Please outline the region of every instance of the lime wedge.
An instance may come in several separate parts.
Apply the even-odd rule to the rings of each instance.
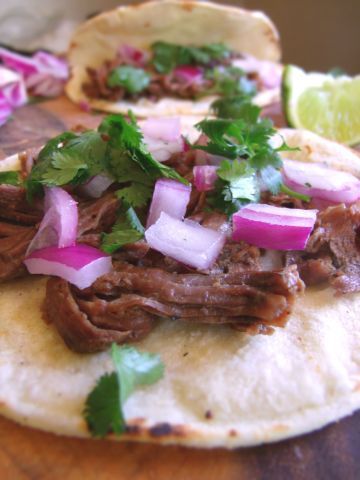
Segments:
[[[295,128],[302,128],[310,130],[322,136],[350,145],[360,144],[360,75],[353,77],[344,75],[335,77],[329,74],[313,73],[307,73],[303,70],[293,65],[287,65],[284,70],[282,82],[282,98],[285,115],[289,125]]]

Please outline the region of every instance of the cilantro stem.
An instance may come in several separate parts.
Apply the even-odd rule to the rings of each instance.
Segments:
[[[310,202],[311,198],[310,196],[296,192],[291,189],[285,185],[283,183],[280,187],[280,191],[290,196],[301,200],[306,202]]]

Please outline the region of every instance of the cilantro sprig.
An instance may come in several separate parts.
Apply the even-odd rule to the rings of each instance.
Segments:
[[[232,96],[241,95],[250,99],[250,98],[256,94],[256,88],[255,83],[248,79],[245,72],[237,67],[229,66],[220,66],[206,70],[205,78],[212,81],[212,86],[202,94],[210,95],[211,94],[220,94],[226,98]]]
[[[137,387],[145,385],[150,385],[156,382],[163,377],[164,371],[164,365],[158,355],[140,351],[133,347],[127,346],[118,346],[113,343],[111,351],[112,359],[115,369],[113,373],[104,374],[98,381],[95,387],[89,394],[86,400],[83,414],[91,434],[95,437],[103,437],[108,433],[112,432],[118,435],[124,433],[126,426],[123,410],[124,403]]]
[[[5,172],[0,172],[0,184],[5,184],[9,185],[18,186],[22,184],[20,173],[17,171],[3,171]]]
[[[105,118],[96,131],[86,131],[78,135],[72,132],[66,132],[49,141],[41,151],[37,162],[26,181],[26,186],[30,198],[41,190],[42,186],[80,185],[93,176],[103,173],[114,179],[118,183],[124,185],[118,192],[119,198],[123,198],[133,207],[145,205],[151,197],[153,185],[156,179],[163,177],[177,180],[184,183],[188,183],[175,170],[156,161],[147,149],[143,142],[143,138],[134,118],[130,112],[130,123],[121,115],[111,115]]]
[[[183,65],[196,65],[209,66],[213,62],[218,62],[230,57],[231,51],[224,44],[216,43],[205,45],[201,47],[187,46],[174,44],[162,41],[159,41],[152,44],[153,57],[152,62],[157,72],[162,73],[168,73],[178,66]]]
[[[101,249],[107,253],[111,254],[124,245],[135,242],[143,238],[145,230],[138,217],[133,207],[126,203],[128,202],[123,202],[118,218],[112,229],[111,233],[102,235],[102,240]]]
[[[275,149],[271,144],[270,139],[276,132],[270,119],[260,117],[261,109],[252,103],[250,99],[245,96],[236,96],[217,100],[213,105],[213,110],[226,118],[206,119],[196,125],[199,131],[208,137],[208,142],[206,146],[193,145],[192,148],[199,149],[224,158],[221,162],[217,171],[218,177],[214,190],[208,197],[208,203],[213,207],[230,215],[237,211],[246,203],[259,201],[261,182],[274,194],[282,191],[308,202],[310,197],[293,192],[283,185],[281,173],[282,162],[279,151],[294,150],[284,142]]]

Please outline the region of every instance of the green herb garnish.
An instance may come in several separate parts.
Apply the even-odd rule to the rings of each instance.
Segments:
[[[109,87],[123,87],[128,93],[132,94],[136,94],[141,92],[147,88],[150,83],[151,78],[150,74],[146,73],[142,68],[138,68],[131,66],[119,66],[111,71],[107,79],[107,83]]]
[[[0,184],[4,184],[17,186],[21,185],[22,181],[21,180],[20,173],[17,171],[3,171],[5,172],[0,172]]]
[[[120,347],[113,343],[112,348],[112,358],[115,368],[115,372],[108,374],[104,374],[98,381],[94,388],[87,397],[84,410],[84,416],[91,434],[95,437],[103,437],[108,433],[112,432],[119,435],[125,431],[126,427],[123,411],[123,406],[128,397],[132,394],[135,389],[140,386],[153,384],[163,377],[164,369],[164,365],[158,355],[142,352],[133,347],[127,346]]]
[[[205,66],[209,65],[213,62],[220,61],[229,58],[231,52],[224,44],[211,44],[200,47],[185,46],[159,41],[154,43],[151,47],[153,51],[153,58],[152,62],[156,70],[160,73],[168,73],[178,66],[183,65],[201,65]]]
[[[125,201],[122,206],[117,220],[112,229],[111,233],[107,234],[103,234],[101,249],[107,253],[111,254],[124,245],[135,242],[143,238],[145,230],[138,217],[133,207],[129,206]]]
[[[213,82],[213,86],[211,88],[204,92],[204,94],[219,94],[226,97],[241,95],[250,98],[256,94],[256,88],[254,82],[248,79],[244,71],[236,67],[230,66],[221,66],[207,70],[205,77]]]
[[[284,141],[278,148],[272,147],[269,140],[276,132],[270,119],[266,118],[260,118],[260,109],[244,96],[237,96],[234,103],[228,98],[216,101],[213,105],[213,110],[218,113],[223,114],[228,118],[206,119],[196,125],[199,130],[208,137],[208,144],[204,146],[195,145],[191,148],[199,149],[224,158],[220,163],[217,173],[219,178],[212,193],[208,194],[208,201],[211,206],[230,215],[247,203],[260,201],[260,180],[264,183],[268,190],[275,194],[285,190],[294,197],[301,198],[298,194],[283,186],[281,173],[282,161],[278,152],[286,150],[298,150],[289,147]],[[309,197],[301,195],[302,200],[308,201]]]

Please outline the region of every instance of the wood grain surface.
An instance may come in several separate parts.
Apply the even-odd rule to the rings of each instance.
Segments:
[[[0,416],[0,480],[156,480],[187,479],[216,480],[262,479],[267,480],[323,480],[354,480],[360,478],[360,411],[352,416],[311,434],[275,444],[231,451],[191,449],[176,447],[168,447],[131,443],[118,443],[100,440],[84,440],[62,437],[20,426]],[[0,129],[0,157],[34,146],[39,146],[48,138],[66,128],[79,123],[89,127],[97,126],[100,116],[84,113],[65,99],[61,99],[24,107],[16,112],[13,120]],[[281,113],[277,105],[266,111],[272,115],[278,125],[282,124]]]

